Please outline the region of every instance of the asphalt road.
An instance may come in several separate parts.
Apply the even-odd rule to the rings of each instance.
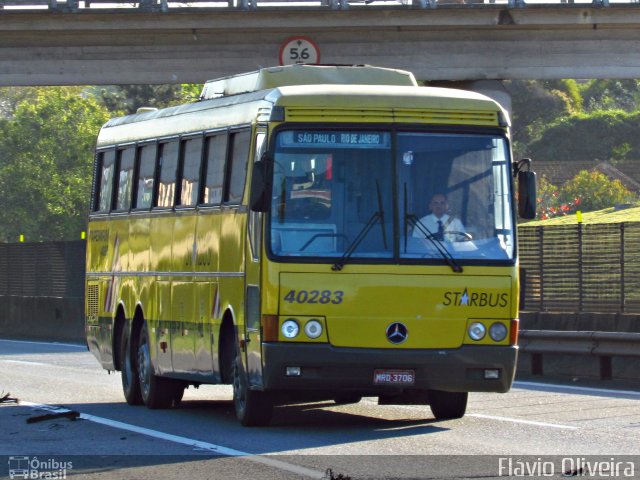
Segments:
[[[567,472],[593,478],[640,478],[640,391],[591,388],[578,385],[562,386],[518,381],[508,394],[471,393],[466,417],[458,420],[434,421],[428,406],[378,406],[375,399],[364,399],[356,405],[337,406],[330,402],[277,407],[271,427],[243,428],[235,420],[229,386],[205,386],[188,389],[180,409],[153,410],[125,405],[118,374],[108,375],[82,346],[0,340],[0,392],[9,393],[21,402],[0,404],[0,476],[21,478],[27,463],[43,478],[157,479],[162,478],[265,479],[324,478],[328,479],[447,478],[500,478],[524,474],[529,478],[559,478]],[[70,410],[80,414],[76,421],[63,417],[27,423],[28,418]]]

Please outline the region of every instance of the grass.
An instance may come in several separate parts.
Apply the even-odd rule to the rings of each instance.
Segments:
[[[597,211],[582,213],[582,224],[588,224],[614,223],[631,222],[636,222],[640,221],[640,206],[636,205],[629,208],[609,208]],[[520,223],[520,226],[557,225],[563,225],[578,224],[576,213],[564,216],[556,217],[544,220],[536,220]]]

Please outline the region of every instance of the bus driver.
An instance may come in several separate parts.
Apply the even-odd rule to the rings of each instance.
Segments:
[[[435,193],[432,198],[429,204],[430,214],[420,218],[419,223],[429,231],[437,240],[444,241],[442,240],[455,241],[460,235],[464,235],[465,229],[461,221],[453,216],[447,213],[448,207],[447,196],[443,193]],[[424,234],[417,226],[413,231],[413,237],[424,238]]]

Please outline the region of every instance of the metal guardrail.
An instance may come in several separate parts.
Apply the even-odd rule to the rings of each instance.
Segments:
[[[532,375],[543,375],[543,354],[562,354],[595,356],[599,358],[600,366],[600,380],[611,380],[613,376],[612,357],[640,357],[640,333],[589,331],[562,331],[540,330],[522,330],[519,334],[520,351],[532,354],[531,371]]]
[[[167,0],[136,0],[132,1],[96,0],[0,0],[0,12],[44,10],[60,12],[67,12],[121,10],[152,12],[163,12],[195,9],[252,10],[267,8],[298,9],[303,8],[312,8],[344,10],[351,7],[378,6],[406,8],[436,8],[440,6],[453,7],[476,7],[503,5],[509,8],[537,7],[557,5],[583,7],[609,7],[615,5],[640,5],[640,0],[447,0],[194,0],[182,2]]]
[[[623,356],[640,357],[640,333],[607,332],[593,331],[558,331],[536,330],[522,330],[520,334],[520,350],[531,353],[545,353],[576,354],[602,356]]]

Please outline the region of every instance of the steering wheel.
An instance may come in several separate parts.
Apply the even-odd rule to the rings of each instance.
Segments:
[[[456,235],[465,238],[462,240],[457,239],[453,241],[459,242],[466,241],[471,241],[473,240],[473,236],[467,232],[455,231],[447,231],[446,230],[445,235]]]

